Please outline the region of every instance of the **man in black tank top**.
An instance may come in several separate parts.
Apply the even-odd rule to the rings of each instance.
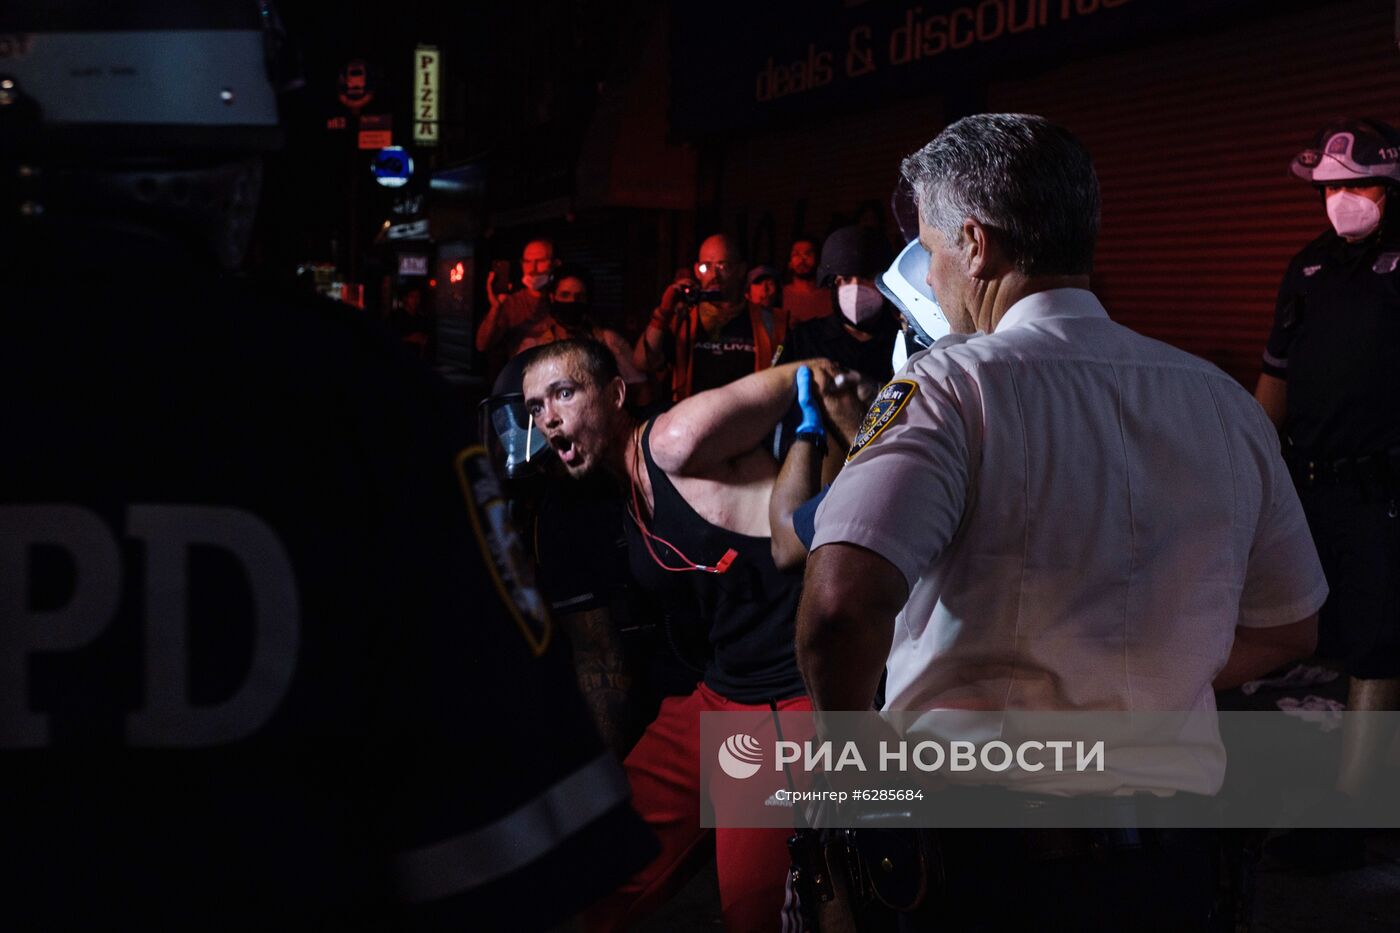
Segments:
[[[771,558],[767,507],[778,465],[763,444],[794,401],[797,364],[769,369],[687,399],[654,419],[640,424],[624,408],[625,388],[609,351],[591,340],[570,340],[546,345],[527,367],[524,378],[525,406],[571,476],[580,478],[600,470],[617,481],[629,502],[629,562],[638,583],[682,605],[698,606],[708,625],[714,657],[692,694],[669,698],[625,762],[635,806],[661,838],[663,854],[593,911],[591,925],[602,930],[627,926],[666,900],[685,879],[707,831],[699,826],[702,790],[699,756],[700,712],[811,708],[795,659],[793,625],[802,578],[778,572]],[[716,854],[725,926],[731,931],[773,929],[780,917],[787,864],[786,830],[716,829]],[[837,368],[828,361],[808,361],[819,389],[829,391]]]

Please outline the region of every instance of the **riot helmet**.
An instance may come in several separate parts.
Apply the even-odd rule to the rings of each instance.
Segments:
[[[502,370],[493,384],[492,394],[482,401],[479,406],[480,434],[491,455],[498,472],[508,480],[519,480],[543,472],[554,452],[542,432],[534,429],[533,422],[525,407],[523,388],[523,374],[530,361],[539,351],[539,347],[532,347],[513,357]]]
[[[299,66],[270,0],[221,0],[193,5],[142,1],[110,5],[29,0],[9,0],[0,7],[0,31],[13,50],[0,64],[0,168],[4,172],[3,224],[40,227],[115,218],[203,244],[228,269],[240,264],[248,244],[261,181],[261,154],[282,146],[277,94],[300,85]]]
[[[917,239],[910,241],[885,271],[877,277],[877,285],[881,291],[903,314],[906,325],[905,340],[896,341],[892,364],[897,372],[913,353],[932,346],[936,341],[951,332],[951,327],[927,282],[930,256]]]

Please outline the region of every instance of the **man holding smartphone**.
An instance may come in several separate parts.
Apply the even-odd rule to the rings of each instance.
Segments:
[[[499,283],[502,290],[497,292],[497,273],[494,268],[487,278],[487,293],[490,307],[477,332],[476,349],[482,353],[488,353],[504,343],[507,358],[514,357],[523,347],[567,337],[567,333],[557,323],[549,312],[545,294],[560,263],[551,240],[541,238],[532,240],[525,245],[521,255],[522,289],[507,293],[504,289],[506,282]]]

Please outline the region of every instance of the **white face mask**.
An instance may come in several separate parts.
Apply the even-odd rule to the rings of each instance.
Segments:
[[[838,285],[837,292],[838,305],[844,317],[853,324],[858,326],[874,317],[881,310],[884,300],[882,293],[877,288],[857,283]]]
[[[523,282],[528,289],[532,291],[541,291],[548,285],[551,276],[547,273],[532,275],[524,275],[522,278]]]
[[[1352,239],[1360,239],[1368,236],[1378,228],[1381,218],[1381,204],[1366,197],[1342,190],[1326,198],[1326,211],[1334,229],[1339,236]]]

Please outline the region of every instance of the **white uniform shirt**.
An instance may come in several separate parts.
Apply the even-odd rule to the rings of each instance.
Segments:
[[[1200,359],[1116,325],[1088,290],[1062,289],[1031,295],[1009,309],[993,334],[949,339],[913,358],[883,394],[863,433],[876,435],[846,465],[817,514],[814,546],[845,541],[881,554],[904,573],[911,594],[897,621],[888,665],[887,708],[903,710],[954,708],[1046,710],[1214,710],[1211,680],[1226,662],[1236,625],[1263,627],[1298,622],[1319,608],[1328,590],[1273,428],[1258,403],[1224,372]]]

